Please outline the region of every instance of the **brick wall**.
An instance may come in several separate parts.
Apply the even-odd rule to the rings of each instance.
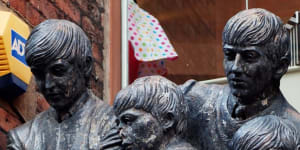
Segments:
[[[13,12],[26,22],[32,27],[33,27],[46,19],[53,18],[66,19],[74,22],[83,28],[83,29],[89,37],[92,43],[92,50],[96,61],[95,64],[95,68],[91,85],[94,92],[98,97],[103,98],[103,81],[104,77],[103,68],[103,51],[104,31],[103,27],[104,5],[108,0],[0,0],[0,8]],[[36,92],[35,83],[33,79],[32,79],[30,84],[26,93],[11,101],[5,100],[0,98],[0,150],[5,149],[6,143],[6,133],[11,129],[31,119],[40,112],[48,108],[49,106],[45,100],[40,94]]]

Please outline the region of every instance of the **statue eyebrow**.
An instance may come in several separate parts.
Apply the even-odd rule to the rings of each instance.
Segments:
[[[223,47],[223,49],[233,49],[235,48],[231,45],[225,44]]]
[[[234,46],[226,44],[223,46],[223,51],[226,51],[224,50],[229,51],[227,50],[232,51],[234,51],[239,50],[244,52],[245,51],[249,52],[250,51],[255,51],[259,53],[260,55],[261,53],[261,51],[257,49],[259,49],[259,47],[255,46],[245,46],[247,47]]]
[[[246,51],[257,50],[259,48],[256,46],[249,46],[247,47],[243,47],[239,49],[243,49],[241,50]]]
[[[61,60],[57,60],[53,62],[49,65],[49,68],[57,65],[65,66],[65,63],[70,63],[67,61]]]

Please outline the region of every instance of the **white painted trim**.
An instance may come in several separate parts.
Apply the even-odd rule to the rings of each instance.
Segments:
[[[200,81],[201,83],[210,84],[227,84],[227,78],[225,77],[220,77],[222,78],[217,78],[208,80]],[[285,74],[293,73],[291,72],[296,72],[300,71],[300,66],[292,66],[294,67],[289,67],[288,72]]]
[[[289,67],[288,72],[286,74],[294,72],[300,71],[300,66],[291,66],[293,67]]]
[[[227,84],[227,78],[225,77],[220,77],[222,78],[217,78],[208,80],[200,81],[201,83],[210,84]]]
[[[129,82],[129,65],[128,40],[127,34],[128,34],[127,28],[128,26],[128,20],[127,22],[128,14],[128,1],[126,0],[121,0],[121,33],[122,31],[121,38],[121,66],[122,70],[121,75],[121,87],[123,88],[127,86]]]

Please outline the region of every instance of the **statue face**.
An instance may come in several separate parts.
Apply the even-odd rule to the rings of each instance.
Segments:
[[[70,107],[79,97],[84,91],[86,89],[84,76],[82,72],[77,66],[76,64],[66,60],[62,59],[57,59],[59,60],[52,61],[48,64],[44,64],[43,66],[31,66],[32,73],[34,74],[38,88],[38,89],[44,96],[50,105],[56,109],[64,109]]]
[[[257,97],[267,88],[269,88],[272,83],[272,64],[271,60],[269,60],[264,52],[265,51],[263,47],[254,46],[250,46],[242,47],[232,45],[224,44],[223,50],[224,52],[224,67],[225,71],[232,94],[240,99],[241,103],[245,104],[249,104],[256,101],[253,99]]]
[[[132,108],[125,111],[118,116],[119,125],[120,131],[120,137],[121,135],[123,141],[123,145],[128,149],[135,150],[155,150],[160,144],[162,139],[163,133],[163,129],[157,120],[151,114],[144,111],[133,108]]]

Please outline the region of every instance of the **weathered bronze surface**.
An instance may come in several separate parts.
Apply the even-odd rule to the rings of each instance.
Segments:
[[[107,146],[116,144],[121,142],[118,133],[111,129],[115,124],[115,118],[110,106],[104,103],[96,97],[93,94],[88,88],[90,78],[93,66],[93,62],[90,41],[80,27],[66,20],[61,20],[51,19],[43,22],[34,28],[31,33],[26,44],[26,60],[32,71],[35,77],[38,89],[44,96],[48,102],[52,107],[48,110],[40,114],[32,120],[21,126],[9,132],[8,137],[8,149],[25,150],[46,150],[93,149],[99,149]],[[104,138],[106,134],[110,134],[110,138]]]
[[[234,135],[229,145],[229,149],[234,150],[273,150],[300,150],[300,136],[294,124],[287,119],[283,119],[277,116],[269,115],[258,117],[246,123],[240,127]]]
[[[185,132],[187,123],[187,114],[188,108],[186,103],[185,103],[181,89],[176,85],[163,77],[157,76],[138,78],[136,81],[129,86],[121,90],[116,97],[114,104],[114,111],[117,117],[118,125],[123,142],[122,145],[125,149],[136,150],[195,150],[192,146],[181,138],[180,135]]]
[[[191,80],[180,86],[184,93],[190,109],[188,120],[188,131],[185,136],[188,142],[189,142],[198,149],[205,150],[226,150],[228,145],[237,129],[241,127],[244,123],[257,117],[271,114],[279,116],[292,122],[299,131],[300,125],[300,115],[286,100],[279,89],[280,79],[286,73],[290,61],[289,50],[289,36],[288,32],[283,26],[283,24],[279,17],[270,12],[263,9],[248,9],[240,12],[231,18],[227,23],[223,32],[223,40],[224,66],[229,85],[207,85]]]

